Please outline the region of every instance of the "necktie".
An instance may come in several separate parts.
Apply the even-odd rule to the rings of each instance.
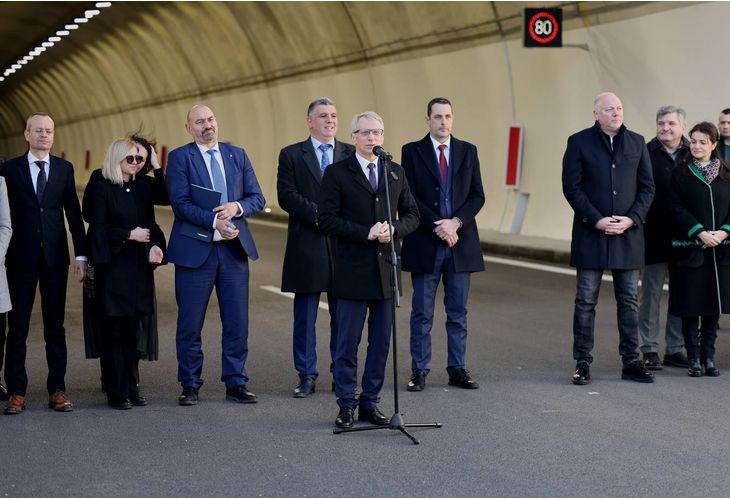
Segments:
[[[445,186],[448,184],[448,166],[444,151],[446,147],[446,144],[442,144],[437,147],[440,151],[439,160],[439,165],[443,182]]]
[[[210,161],[213,184],[213,189],[221,193],[220,203],[222,204],[228,202],[227,191],[224,176],[215,156],[215,150],[211,149],[206,152],[210,155]]]
[[[376,165],[373,163],[369,163],[368,165],[369,173],[368,177],[370,184],[374,191],[377,191],[377,180],[375,172]]]
[[[328,152],[332,145],[328,144],[322,144],[317,148],[322,152],[322,156],[320,166],[320,171],[323,176],[327,166],[331,163],[330,161]]]
[[[46,162],[44,161],[35,161],[35,163],[40,169],[37,177],[36,188],[37,198],[39,202],[42,201],[43,196],[47,181],[47,178],[44,166]]]

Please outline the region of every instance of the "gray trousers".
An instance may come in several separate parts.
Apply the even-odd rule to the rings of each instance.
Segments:
[[[639,332],[642,344],[640,349],[644,353],[658,353],[660,324],[660,309],[662,290],[668,270],[668,263],[657,263],[644,266],[642,274],[642,284],[640,293],[639,316]],[[666,339],[666,354],[672,355],[683,350],[684,343],[681,318],[667,313],[667,318],[665,331]]]

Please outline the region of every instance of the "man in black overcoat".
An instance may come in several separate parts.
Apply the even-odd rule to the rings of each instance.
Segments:
[[[75,185],[73,165],[64,159],[50,155],[54,137],[54,122],[46,113],[33,113],[27,120],[24,136],[30,147],[26,153],[3,164],[0,172],[6,179],[13,231],[6,257],[9,290],[13,307],[8,316],[8,329],[5,376],[10,397],[4,414],[19,415],[25,408],[25,397],[28,381],[25,365],[27,339],[36,290],[40,286],[46,358],[48,365],[47,389],[49,394],[49,406],[58,411],[72,411],[73,405],[66,393],[65,379],[67,356],[64,324],[67,282],[70,260],[64,214],[71,234],[75,256],[75,277],[82,282],[86,269],[86,237]]]
[[[321,292],[327,292],[330,320],[330,353],[333,360],[337,336],[336,313],[337,299],[331,294],[332,260],[335,242],[317,226],[318,202],[323,173],[331,163],[340,161],[352,155],[355,149],[352,145],[336,140],[338,125],[337,111],[333,101],[325,96],[310,103],[307,113],[307,125],[311,134],[306,140],[287,146],[280,151],[278,164],[277,187],[279,206],[289,214],[287,240],[282,273],[282,291],[294,293],[293,354],[295,368],[299,376],[299,383],[294,390],[294,397],[304,398],[315,392],[315,381],[318,377],[316,345],[316,322]]]
[[[402,167],[392,162],[387,170],[372,150],[383,143],[384,129],[382,117],[373,112],[365,112],[354,116],[352,123],[352,140],[356,149],[355,155],[330,166],[324,175],[319,202],[319,228],[337,237],[337,251],[335,255],[332,293],[338,300],[336,320],[338,331],[334,362],[335,390],[340,410],[335,422],[336,427],[347,428],[354,424],[354,408],[359,407],[358,419],[378,425],[388,424],[389,420],[378,408],[389,350],[393,301],[391,255],[389,243],[392,237],[396,239],[396,252],[400,251],[398,241],[417,228],[419,218],[417,206],[411,194]],[[362,379],[362,393],[356,398],[358,348],[368,313],[368,348]],[[386,181],[390,191],[392,229],[387,221]]]
[[[653,376],[638,358],[638,303],[637,294],[639,271],[644,266],[644,236],[642,227],[654,193],[651,164],[643,136],[628,130],[623,123],[623,107],[619,97],[606,91],[595,98],[593,113],[596,120],[594,126],[569,136],[563,160],[562,182],[564,195],[574,211],[570,265],[577,269],[577,288],[573,321],[573,356],[577,363],[573,378],[573,384],[584,385],[590,383],[590,364],[593,358],[595,312],[603,271],[607,269],[612,271],[618,311],[619,351],[623,361],[622,378],[642,382],[653,382]]]

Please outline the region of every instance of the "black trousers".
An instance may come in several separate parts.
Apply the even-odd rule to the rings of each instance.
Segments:
[[[67,365],[67,353],[64,324],[67,282],[69,267],[48,267],[42,255],[33,269],[19,269],[15,266],[9,266],[7,272],[10,295],[13,308],[8,314],[8,328],[5,364],[5,377],[10,395],[25,395],[28,383],[27,373],[25,367],[27,341],[31,315],[35,298],[36,290],[40,285],[41,306],[46,357],[48,367],[47,388],[49,395],[58,390],[65,391],[65,376]]]
[[[717,332],[719,315],[706,316],[682,317],[682,331],[689,360],[698,359],[702,362],[708,359],[713,359],[715,351],[715,341],[717,337]]]
[[[137,391],[136,373],[137,357],[137,339],[136,334],[139,317],[115,317],[105,316],[102,321],[103,329],[100,336],[101,340],[101,363],[102,379],[109,403],[117,404],[126,400]]]

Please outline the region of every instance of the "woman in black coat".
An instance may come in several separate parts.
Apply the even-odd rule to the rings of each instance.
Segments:
[[[140,319],[154,313],[154,285],[153,272],[156,266],[162,263],[165,249],[164,235],[155,220],[151,189],[149,183],[134,180],[142,160],[137,145],[128,139],[114,141],[108,150],[101,172],[103,179],[89,184],[83,199],[88,203],[90,258],[95,270],[94,289],[95,305],[100,315],[100,331],[102,378],[110,407],[118,409],[131,409],[130,399],[136,396],[135,366],[137,359],[137,333]]]
[[[672,252],[669,307],[672,314],[682,317],[682,329],[690,365],[688,372],[689,376],[719,376],[719,371],[714,364],[715,343],[719,316],[730,309],[730,242],[727,238],[730,231],[730,170],[718,154],[719,133],[714,125],[708,122],[701,122],[693,127],[690,133],[690,148],[681,154],[672,173],[669,202],[676,224],[675,236],[672,242]]]

